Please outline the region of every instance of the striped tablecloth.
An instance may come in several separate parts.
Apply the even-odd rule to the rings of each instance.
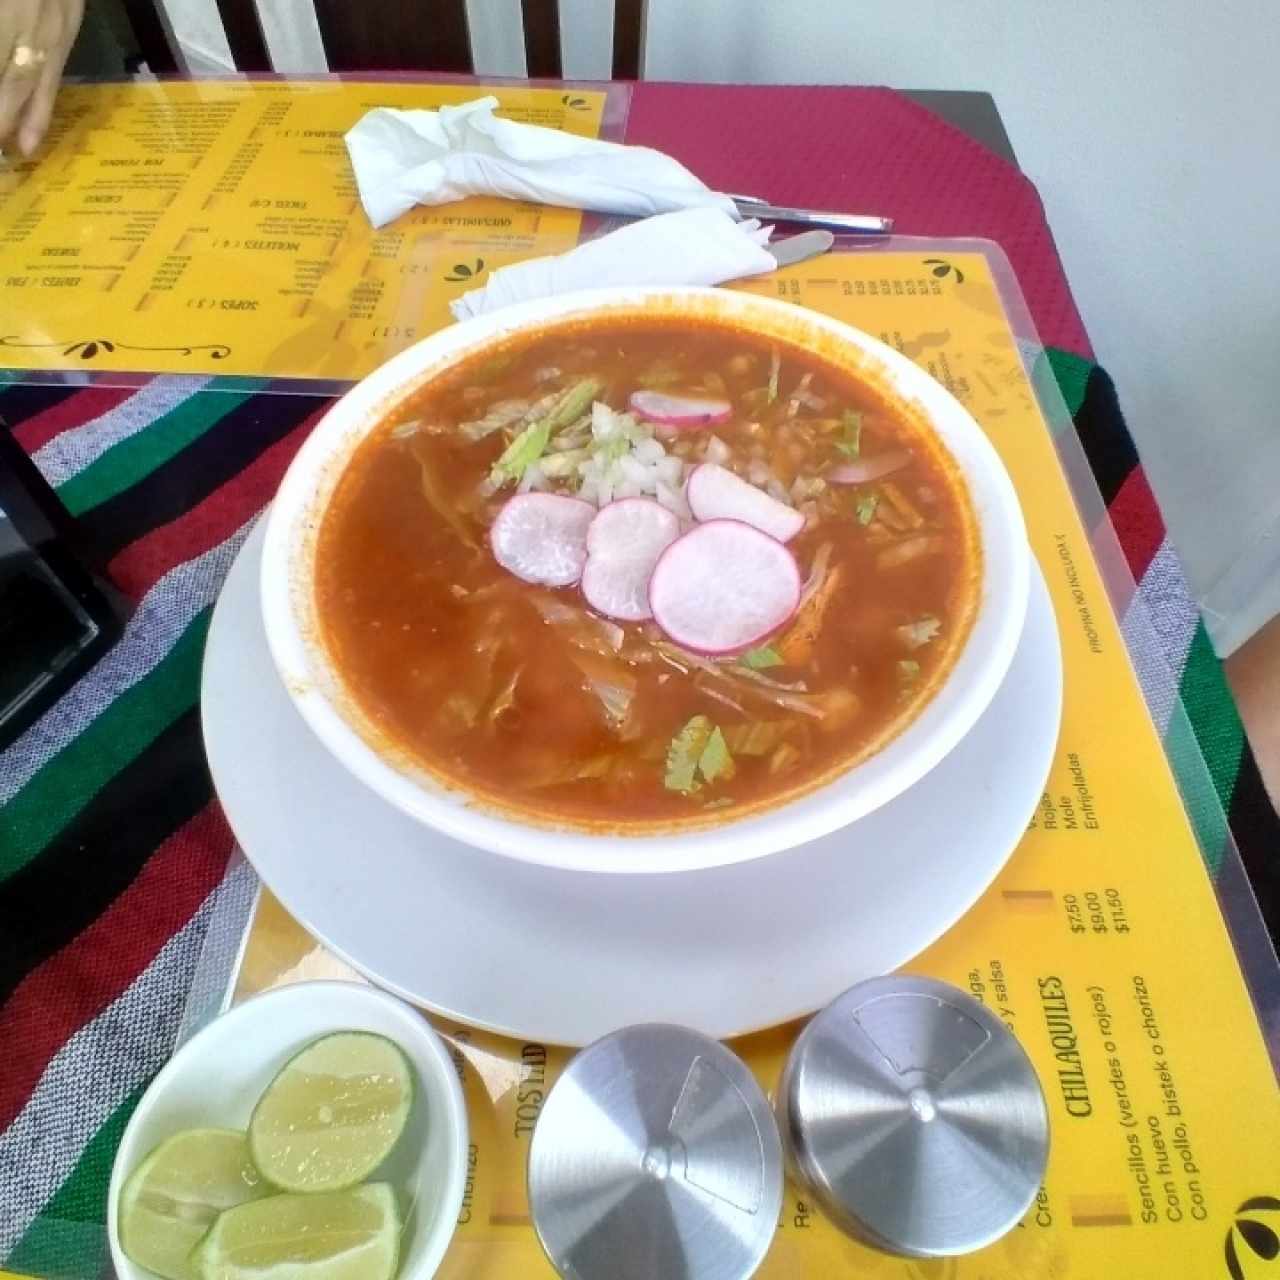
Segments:
[[[253,886],[245,871],[226,874],[234,842],[212,792],[199,735],[199,666],[214,601],[226,572],[297,448],[328,402],[318,397],[221,390],[207,380],[165,380],[131,390],[10,386],[0,390],[0,415],[110,563],[110,575],[137,607],[118,645],[0,760],[0,1262],[39,1275],[95,1276],[103,1267],[105,1192],[115,1146],[137,1099],[171,1050],[212,915]],[[1189,715],[1191,740],[1171,745],[1174,759],[1201,751],[1244,858],[1275,915],[1280,830],[1117,405],[1111,381],[1093,362],[1033,189],[1016,171],[897,95],[875,90],[747,90],[638,85],[628,137],[672,150],[724,189],[751,189],[798,202],[894,210],[906,233],[988,235],[1004,244],[1022,281],[1060,383],[1158,639],[1158,651],[1143,656],[1173,676]],[[770,155],[789,154],[795,166],[820,157],[827,182],[780,172],[764,182],[748,164],[771,129]],[[1176,734],[1181,720],[1157,706],[1161,726]],[[841,127],[855,110],[866,131]],[[813,141],[813,120],[826,121],[824,137]]]

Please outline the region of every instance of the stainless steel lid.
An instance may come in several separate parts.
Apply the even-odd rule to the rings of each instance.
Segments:
[[[1048,1118],[1042,1090],[1026,1053],[994,1014],[966,994],[940,981],[917,977],[893,976],[860,983],[815,1016],[794,1045],[780,1082],[775,1105],[783,1140],[797,1175],[832,1218],[864,1241],[895,1253],[922,1257],[966,1253],[996,1240],[1014,1226],[1031,1205],[1044,1174],[1048,1145]]]
[[[650,1024],[626,1028],[598,1040],[575,1056],[546,1098],[531,1141],[528,1172],[529,1201],[534,1225],[545,1251],[561,1275],[579,1280],[693,1280],[736,1280],[750,1276],[762,1261],[776,1229],[782,1201],[782,1150],[768,1102],[751,1073],[736,1055],[715,1040],[676,1025]]]

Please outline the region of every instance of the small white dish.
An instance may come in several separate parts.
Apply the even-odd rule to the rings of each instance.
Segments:
[[[990,707],[959,746],[915,787],[848,828],[778,856],[676,875],[607,876],[548,868],[478,850],[443,836],[397,810],[351,776],[308,730],[280,683],[267,650],[256,590],[264,529],[258,525],[233,566],[211,621],[201,699],[205,746],[218,795],[241,847],[271,891],[327,948],[379,984],[446,1017],[525,1040],[582,1046],[628,1023],[675,1022],[724,1039],[809,1014],[863,978],[881,975],[911,960],[966,912],[1009,859],[1037,806],[1057,741],[1062,707],[1062,663],[1053,606],[1037,569],[1026,625],[1013,665]]]
[[[561,869],[618,873],[675,873],[741,862],[790,849],[858,821],[917,783],[963,739],[991,702],[1009,669],[1026,617],[1031,562],[1022,512],[1011,480],[990,440],[961,403],[913,361],[863,332],[812,310],[751,294],[720,289],[648,287],[592,290],[518,304],[439,331],[374,371],[331,407],[295,456],[270,510],[261,574],[261,603],[270,650],[287,692],[309,727],[350,773],[403,812],[449,837],[510,857]],[[982,558],[974,623],[944,681],[913,721],[875,754],[806,794],[717,827],[615,836],[526,821],[485,806],[479,798],[375,747],[379,733],[347,689],[324,644],[314,594],[316,552],[321,519],[356,448],[394,408],[448,368],[517,333],[644,313],[718,323],[807,349],[892,396],[936,436],[962,475],[972,503]]]
[[[435,1273],[454,1233],[464,1189],[468,1146],[468,1122],[457,1070],[443,1042],[417,1011],[382,991],[356,983],[312,982],[293,985],[252,998],[215,1020],[180,1048],[143,1095],[123,1135],[111,1176],[107,1212],[110,1248],[118,1280],[155,1280],[154,1273],[130,1261],[120,1246],[118,1227],[119,1196],[127,1177],[159,1143],[181,1130],[194,1127],[246,1128],[256,1101],[281,1067],[299,1050],[327,1033],[350,1028],[386,1035],[401,1047],[415,1070],[417,1093],[407,1129],[376,1176],[395,1185],[405,1219],[397,1280],[424,1280]]]

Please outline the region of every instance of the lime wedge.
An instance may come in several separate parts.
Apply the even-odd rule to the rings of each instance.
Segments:
[[[191,1258],[202,1280],[392,1280],[398,1264],[400,1220],[391,1186],[377,1182],[346,1191],[311,1194],[279,1194],[231,1209],[220,1215]]]
[[[252,1157],[261,1174],[274,1185],[288,1191],[311,1192],[340,1190],[361,1182],[383,1161],[403,1131],[412,1103],[413,1071],[401,1049],[385,1037],[363,1032],[338,1032],[312,1043],[287,1063],[264,1092],[253,1113],[248,1134]]]
[[[187,1262],[190,1252],[221,1212],[265,1194],[266,1188],[250,1160],[244,1133],[222,1129],[196,1129],[179,1132],[156,1147],[128,1178],[120,1197],[118,1226],[121,1246],[131,1260],[170,1280],[192,1280],[196,1273]]]

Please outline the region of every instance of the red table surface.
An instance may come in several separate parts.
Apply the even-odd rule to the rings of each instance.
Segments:
[[[1037,189],[1017,168],[936,115],[890,89],[857,87],[709,85],[639,82],[634,87],[625,141],[651,146],[675,156],[713,188],[758,196],[791,205],[892,216],[899,234],[990,238],[1000,243],[1011,261],[1044,344],[1091,358],[1092,348],[1070,292]]]

